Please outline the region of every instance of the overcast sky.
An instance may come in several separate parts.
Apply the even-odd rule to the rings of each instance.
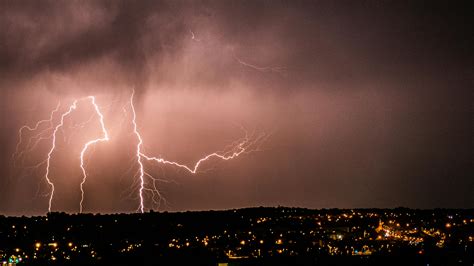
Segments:
[[[205,155],[222,149],[244,135],[241,126],[251,132],[271,134],[257,151],[226,161],[213,160],[202,166],[205,171],[194,175],[170,166],[145,163],[145,171],[162,180],[156,184],[165,200],[158,206],[145,194],[146,208],[172,211],[235,208],[253,206],[293,206],[314,208],[395,207],[432,208],[439,207],[474,208],[472,104],[473,100],[472,10],[461,2],[408,1],[11,1],[0,0],[0,213],[16,215],[41,214],[47,212],[50,189],[45,179],[45,165],[33,166],[44,161],[51,146],[51,138],[43,139],[32,149],[12,158],[19,140],[18,129],[23,125],[34,126],[37,121],[47,119],[60,101],[60,113],[75,99],[94,94],[104,114],[112,140],[97,145],[87,156],[88,181],[85,185],[84,212],[133,212],[137,210],[139,184],[135,174],[138,168],[134,155],[137,142],[131,122],[130,96],[134,88],[138,124],[146,153],[191,165]],[[88,140],[100,136],[98,120],[90,106],[84,103],[67,121],[67,125],[61,133],[51,160],[51,178],[56,188],[52,206],[55,211],[77,212],[81,178],[79,156],[81,148]],[[19,147],[21,152],[34,133],[25,132]]]

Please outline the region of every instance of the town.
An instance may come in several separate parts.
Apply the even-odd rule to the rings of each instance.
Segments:
[[[456,210],[450,209],[416,210],[403,208],[391,209],[330,209],[314,210],[299,208],[268,208],[260,207],[222,211],[206,211],[173,213],[152,211],[142,214],[115,214],[109,215],[50,213],[46,216],[30,217],[0,217],[0,262],[4,265],[99,265],[112,263],[116,265],[157,265],[189,262],[195,265],[291,265],[296,262],[300,265],[325,265],[340,260],[362,265],[372,260],[383,260],[395,263],[400,257],[424,265],[474,265],[474,211],[469,209]]]

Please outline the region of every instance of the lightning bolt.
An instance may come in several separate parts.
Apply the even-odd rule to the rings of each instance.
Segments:
[[[189,166],[174,161],[170,161],[162,158],[149,156],[142,152],[143,140],[138,130],[136,119],[137,118],[135,108],[133,103],[134,95],[134,90],[131,96],[130,102],[132,113],[132,119],[133,131],[136,136],[138,141],[137,143],[135,156],[139,167],[138,173],[140,182],[139,196],[140,200],[139,209],[143,214],[144,210],[144,191],[150,191],[159,195],[160,197],[160,192],[156,189],[155,182],[153,182],[153,188],[146,188],[145,176],[156,182],[155,178],[147,173],[144,168],[143,159],[149,161],[153,161],[157,163],[172,165],[185,170],[192,174],[198,173],[198,170],[203,163],[213,158],[217,158],[225,161],[233,159],[244,153],[249,152],[249,148],[256,143],[262,140],[267,135],[262,134],[252,141],[247,134],[244,138],[239,141],[237,145],[232,145],[230,151],[219,152],[215,152],[207,155],[198,160],[193,166]]]
[[[52,201],[54,196],[55,187],[53,181],[52,183],[49,176],[50,170],[50,165],[52,153],[53,153],[56,147],[56,135],[58,131],[64,124],[64,119],[69,115],[77,108],[77,104],[78,100],[75,100],[72,105],[70,105],[67,111],[61,115],[60,123],[55,127],[52,136],[52,144],[50,149],[47,155],[46,166],[45,178],[51,189],[48,206],[48,211],[51,212]]]
[[[154,157],[150,157],[142,153],[140,153],[140,155],[149,161],[154,161],[158,163],[160,163],[172,165],[182,168],[193,174],[196,174],[198,169],[201,164],[202,163],[214,157],[219,158],[223,160],[230,160],[238,156],[246,151],[245,146],[244,148],[245,144],[249,141],[246,139],[240,143],[236,146],[237,151],[232,152],[232,154],[228,156],[216,153],[212,153],[198,160],[194,165],[190,167],[173,161],[169,161],[162,158]]]
[[[234,59],[240,64],[247,67],[251,68],[260,72],[271,72],[279,74],[284,76],[285,75],[287,74],[287,69],[284,67],[279,67],[275,66],[265,67],[255,65],[245,62],[239,58],[234,55],[233,54]]]
[[[143,140],[138,130],[138,127],[136,121],[136,113],[133,101],[135,91],[133,90],[131,97],[130,102],[132,113],[132,117],[133,131],[136,136],[138,140],[138,142],[136,148],[136,154],[137,162],[139,166],[139,171],[140,187],[139,192],[140,202],[139,209],[143,214],[144,210],[144,200],[143,196],[144,186],[144,178],[145,174],[144,167],[142,160],[142,156],[141,149],[143,142]]]
[[[15,151],[12,156],[12,159],[15,166],[16,164],[16,158],[18,158],[22,156],[22,155],[25,151],[20,152],[19,149],[22,143],[23,139],[23,132],[24,130],[28,130],[29,132],[33,132],[37,131],[42,124],[49,122],[50,126],[50,127],[43,130],[30,138],[26,146],[26,151],[29,151],[33,149],[42,140],[47,138],[43,136],[45,132],[46,132],[53,127],[53,122],[54,114],[59,110],[60,106],[60,102],[59,101],[56,107],[51,113],[49,119],[47,119],[41,120],[36,123],[34,127],[31,127],[27,125],[22,126],[18,131],[18,139],[19,139],[16,146]],[[32,146],[31,143],[33,139],[37,139],[36,140]]]
[[[104,121],[104,117],[95,101],[95,97],[93,96],[89,96],[88,98],[90,99],[96,113],[99,117],[99,121],[101,128],[103,136],[102,138],[98,138],[90,141],[85,144],[80,154],[80,167],[82,171],[83,177],[82,181],[80,184],[81,195],[80,206],[80,212],[81,214],[83,209],[84,191],[83,186],[86,181],[87,177],[86,168],[85,170],[84,161],[84,156],[91,145],[101,142],[108,141],[109,139],[108,133],[106,129]]]
[[[281,76],[286,77],[288,73],[288,69],[286,67],[276,66],[260,66],[253,64],[247,62],[236,56],[236,55],[233,48],[232,48],[230,53],[234,60],[241,65],[263,73],[275,73]],[[191,35],[191,40],[198,42],[201,42],[201,39],[197,38],[194,32],[190,29],[189,30],[189,31]],[[209,42],[205,42],[206,46]]]

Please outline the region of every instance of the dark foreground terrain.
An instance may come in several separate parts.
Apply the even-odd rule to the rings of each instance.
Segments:
[[[280,207],[276,208],[252,208],[236,210],[175,213],[158,213],[105,215],[52,213],[39,217],[0,217],[0,265],[194,265],[406,265],[474,265],[474,210],[438,209],[434,210],[390,209],[332,209],[314,210]]]

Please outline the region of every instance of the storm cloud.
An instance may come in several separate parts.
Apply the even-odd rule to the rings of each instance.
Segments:
[[[130,161],[136,141],[130,131],[128,101],[132,90],[136,90],[138,118],[147,152],[187,163],[193,163],[204,154],[218,150],[242,135],[239,126],[272,134],[261,150],[230,162],[220,163],[205,173],[190,175],[170,168],[147,165],[148,171],[169,181],[159,185],[168,203],[159,207],[166,210],[217,209],[249,206],[358,207],[473,207],[472,150],[472,132],[473,38],[469,27],[470,13],[462,2],[453,3],[430,1],[368,1],[0,1],[0,212],[12,214],[32,214],[44,212],[48,190],[44,183],[42,167],[32,171],[15,167],[11,161],[18,139],[18,129],[25,124],[31,125],[47,116],[60,100],[64,105],[76,98],[94,94],[102,104],[114,138],[108,145],[102,145],[91,155],[90,178],[87,183],[86,210],[94,212],[130,212],[136,209],[136,185],[133,176],[136,166]],[[97,134],[93,129],[84,129],[58,152],[55,173],[60,189],[55,204],[57,210],[76,211],[77,192],[77,150],[85,137]],[[45,142],[26,159],[26,164],[43,160],[49,143]],[[83,121],[88,114],[87,110],[76,118]]]

